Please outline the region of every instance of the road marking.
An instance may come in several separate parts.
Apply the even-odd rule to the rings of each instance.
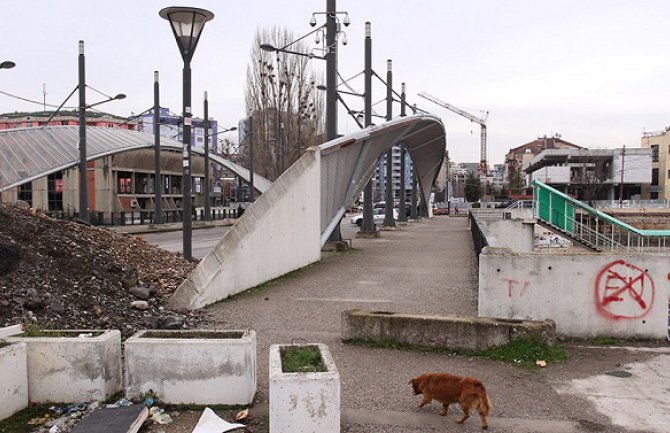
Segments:
[[[325,298],[307,297],[302,298],[296,298],[295,301],[316,302],[344,302],[367,303],[392,303],[394,302],[389,300],[375,299],[366,299],[344,298]]]

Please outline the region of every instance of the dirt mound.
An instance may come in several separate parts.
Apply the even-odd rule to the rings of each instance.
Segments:
[[[162,327],[173,328],[193,326],[201,321],[198,313],[189,313],[181,316],[164,308],[163,304],[196,265],[175,254],[160,249],[132,236],[94,227],[33,214],[9,204],[0,203],[0,326],[22,323],[31,323],[46,328],[74,329],[79,328],[111,328],[121,330],[125,338],[137,329]],[[133,302],[148,297],[145,302]]]

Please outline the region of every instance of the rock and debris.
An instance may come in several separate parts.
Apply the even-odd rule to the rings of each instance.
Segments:
[[[186,260],[181,256],[148,244],[144,240],[103,228],[91,227],[73,222],[54,219],[28,211],[7,203],[0,203],[0,327],[19,323],[32,324],[47,329],[120,329],[124,339],[139,329],[160,327],[164,324],[171,327],[194,327],[203,321],[202,312],[177,312],[168,310],[164,305],[170,296],[198,263]],[[146,308],[138,309],[136,301],[146,302]]]

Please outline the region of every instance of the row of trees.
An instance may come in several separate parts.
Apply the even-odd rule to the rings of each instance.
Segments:
[[[299,158],[306,148],[318,144],[324,133],[324,94],[315,87],[323,83],[311,69],[310,58],[293,54],[269,52],[260,49],[260,44],[270,44],[280,48],[290,45],[290,50],[307,54],[307,47],[301,42],[292,44],[294,37],[292,32],[276,27],[269,30],[257,30],[251,52],[251,58],[247,68],[246,101],[247,112],[252,116],[254,151],[254,172],[274,181],[283,171]],[[246,143],[241,143],[240,153],[247,155]]]

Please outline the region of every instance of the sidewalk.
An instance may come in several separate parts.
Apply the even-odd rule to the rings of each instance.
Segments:
[[[485,359],[343,345],[340,339],[340,316],[343,310],[358,308],[430,315],[477,315],[477,266],[467,219],[440,216],[401,226],[395,231],[384,231],[379,239],[354,239],[352,252],[325,255],[321,261],[295,274],[208,308],[211,318],[210,326],[220,328],[254,328],[258,338],[258,390],[250,421],[252,432],[267,432],[268,372],[268,354],[270,344],[298,341],[325,343],[330,348],[341,377],[342,432],[368,433],[385,432],[481,432],[478,417],[473,415],[463,426],[453,423],[460,409],[452,407],[448,417],[438,416],[441,407],[434,403],[418,411],[419,397],[412,395],[407,380],[429,371],[443,371],[462,376],[473,376],[483,381],[489,393],[493,408],[489,421],[490,430],[496,432],[627,432],[597,410],[588,392],[598,395],[599,389],[591,387],[586,392],[575,389],[572,381],[598,377],[608,371],[625,369],[627,364],[657,361],[651,374],[668,371],[666,358],[653,351],[574,346],[567,347],[570,357],[568,361],[536,371],[530,371],[511,365]],[[189,432],[201,413],[185,411],[177,416],[173,425],[151,427],[148,432]],[[664,422],[670,411],[670,403],[663,401],[659,410],[647,408],[639,414]],[[624,395],[625,403],[636,398],[643,404],[644,396]],[[620,384],[637,384],[629,379],[612,378]],[[644,431],[665,431],[646,428],[643,422],[638,425]]]

